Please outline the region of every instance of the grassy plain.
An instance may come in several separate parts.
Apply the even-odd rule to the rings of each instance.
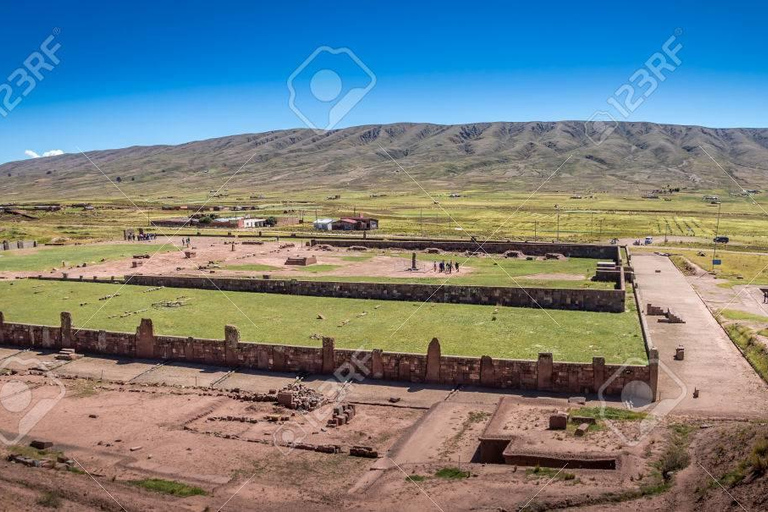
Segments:
[[[675,249],[670,252],[675,255],[682,256],[707,271],[714,271],[717,277],[728,281],[729,285],[744,284],[761,285],[768,284],[768,254],[747,253],[728,250],[718,250],[717,257],[722,263],[716,266],[712,266],[713,254],[712,250]],[[677,260],[676,265],[680,268],[685,263]]]
[[[595,193],[576,200],[568,193],[541,192],[536,194],[509,191],[461,190],[461,197],[449,197],[451,191],[430,191],[429,196],[419,191],[376,190],[376,194],[357,191],[344,192],[339,200],[326,199],[339,191],[313,190],[304,192],[266,193],[262,199],[255,200],[245,193],[209,200],[203,195],[184,198],[184,204],[219,205],[255,204],[260,208],[253,213],[258,216],[291,215],[303,217],[306,222],[302,225],[260,229],[264,234],[312,231],[311,221],[316,217],[339,217],[362,213],[378,217],[382,228],[378,234],[391,234],[453,237],[502,238],[552,240],[591,241],[650,236],[697,237],[699,244],[710,241],[716,230],[718,207],[702,200],[703,194],[718,193],[722,201],[719,233],[730,236],[733,243],[768,248],[768,221],[763,210],[746,198],[728,195],[727,191],[708,191],[674,194],[666,199],[643,199],[636,195]],[[95,203],[93,212],[71,207],[58,212],[34,212],[38,220],[23,220],[7,215],[0,217],[0,239],[34,238],[44,243],[53,239],[78,240],[114,240],[124,227],[149,227],[149,220],[182,215],[186,212],[162,211],[161,206],[175,200],[144,196],[134,198],[139,209],[127,202]],[[758,195],[754,198],[764,208],[768,208],[767,196]],[[196,229],[183,229],[178,235],[194,234]],[[159,228],[155,231],[177,233],[173,228]],[[229,230],[207,230],[226,234]]]
[[[158,334],[223,339],[224,324],[238,325],[245,341],[311,346],[320,346],[319,336],[333,336],[339,348],[379,348],[389,351],[425,353],[431,337],[439,337],[444,354],[522,359],[536,359],[538,352],[552,352],[556,361],[591,361],[592,356],[605,356],[607,363],[621,363],[629,358],[646,358],[634,303],[630,300],[629,311],[618,314],[500,307],[497,314],[493,306],[486,306],[379,301],[163,288],[159,289],[129,285],[31,280],[0,281],[0,307],[6,321],[58,325],[60,311],[71,311],[75,327],[134,332],[141,318],[152,318]],[[120,294],[109,300],[105,298],[116,293]]]
[[[23,271],[48,270],[52,268],[61,268],[64,261],[69,266],[85,263],[90,265],[103,261],[128,258],[135,254],[158,251],[167,252],[176,249],[170,245],[164,248],[154,245],[147,248],[141,246],[125,244],[103,244],[98,245],[70,246],[61,246],[41,247],[32,251],[18,250],[0,251],[0,271]]]

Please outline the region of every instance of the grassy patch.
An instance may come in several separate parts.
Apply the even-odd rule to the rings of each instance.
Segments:
[[[427,477],[422,475],[418,475],[414,474],[415,475],[410,475],[405,478],[406,481],[419,482],[426,481]]]
[[[199,495],[207,495],[206,491],[198,487],[192,486],[179,482],[160,479],[144,479],[129,482],[130,484],[155,492],[181,497],[185,497]]]
[[[37,460],[50,459],[56,460],[57,457],[63,455],[63,453],[59,451],[45,450],[39,450],[29,446],[13,445],[8,447],[9,452],[14,455],[17,455]]]
[[[448,458],[451,452],[459,446],[459,443],[468,430],[475,424],[483,421],[489,417],[490,413],[483,411],[470,411],[468,415],[457,432],[450,438],[444,444],[440,454],[443,459]]]
[[[364,255],[362,256],[343,256],[340,258],[342,261],[353,262],[360,262],[367,261],[373,258],[373,255]]]
[[[757,441],[747,458],[739,463],[736,468],[728,472],[719,480],[721,484],[732,487],[742,482],[745,478],[749,477],[754,478],[763,476],[768,470],[768,438],[764,438]]]
[[[469,471],[463,471],[456,467],[447,467],[436,471],[435,476],[439,478],[448,479],[460,479],[469,478],[471,475]]]
[[[0,271],[42,271],[54,268],[60,268],[63,260],[68,267],[84,263],[89,265],[99,263],[102,259],[106,261],[125,258],[129,258],[135,254],[152,254],[161,249],[161,245],[149,244],[132,244],[110,245],[99,245],[68,246],[54,247],[44,247],[28,251],[0,251]],[[160,252],[168,252],[176,249],[169,244]]]
[[[538,466],[526,469],[526,475],[534,477],[553,479],[567,481],[575,480],[576,475],[572,473],[552,468],[542,467]]]
[[[0,309],[5,315],[5,321],[58,325],[61,311],[71,311],[75,327],[134,333],[141,317],[152,318],[156,334],[222,339],[225,324],[239,326],[243,341],[309,346],[321,345],[314,335],[335,337],[337,348],[381,349],[396,352],[424,353],[432,337],[440,339],[443,354],[536,360],[539,352],[552,352],[556,361],[591,362],[593,356],[603,356],[609,364],[620,363],[630,358],[646,359],[638,319],[632,309],[624,313],[607,313],[503,307],[494,315],[494,306],[454,304],[426,304],[397,301],[381,301],[235,292],[222,293],[215,290],[177,289],[165,288],[145,293],[150,287],[127,285],[120,288],[120,295],[108,301],[98,299],[115,293],[119,285],[104,283],[16,280],[0,282]],[[185,297],[183,307],[152,307],[153,303],[176,302],[181,292]],[[34,300],[34,308],[28,305],[36,296],[35,291],[41,300]],[[124,316],[126,312],[141,311],[140,314]],[[318,314],[322,314],[326,320],[317,320]]]
[[[739,323],[733,323],[724,326],[724,327],[730,338],[742,351],[747,359],[756,371],[764,380],[768,382],[768,350],[764,344],[756,337],[752,329]]]
[[[252,271],[256,272],[265,271],[276,271],[283,270],[282,268],[270,265],[262,264],[237,264],[233,265],[227,265],[222,268],[226,270],[243,271]]]
[[[718,278],[727,280],[732,284],[743,284],[752,280],[752,284],[768,284],[768,255],[760,254],[753,254],[734,252],[730,250],[718,250],[717,259],[721,259],[721,264],[715,267],[715,271]],[[681,253],[676,258],[686,258],[708,272],[713,269],[711,247],[706,250],[675,250],[676,253]]]
[[[660,458],[651,464],[652,470],[648,481],[640,486],[640,491],[643,496],[650,496],[665,492],[671,488],[675,474],[690,465],[690,456],[688,452],[689,434],[693,431],[693,427],[682,424],[675,424],[670,426],[670,436],[665,449]]]
[[[342,267],[341,265],[325,264],[316,264],[303,267],[299,267],[293,270],[302,272],[319,273],[329,272],[337,269]]]
[[[599,419],[604,419],[618,421],[633,421],[645,419],[647,417],[647,413],[618,408],[608,407],[604,408],[598,407],[582,407],[572,412],[572,416],[581,416]]]
[[[672,262],[680,271],[682,273],[687,276],[694,276],[698,273],[696,267],[692,265],[688,259],[682,256],[678,255],[672,255],[669,257]]]
[[[749,321],[764,322],[768,322],[768,316],[760,315],[742,311],[738,310],[728,309],[724,309],[719,313],[725,318],[731,320],[740,320]]]
[[[587,288],[610,289],[614,287],[613,283],[590,281],[595,274],[597,260],[584,258],[569,258],[565,260],[541,260],[509,259],[500,255],[484,256],[468,256],[456,253],[434,254],[417,253],[418,266],[427,271],[416,274],[405,272],[410,262],[410,255],[391,251],[384,251],[386,255],[403,259],[402,267],[403,277],[334,276],[313,278],[320,280],[360,281],[371,282],[441,284],[487,286],[540,287],[557,288]],[[449,274],[433,272],[433,262],[451,261],[460,263],[460,271]],[[341,260],[356,261],[348,258],[362,258],[369,259],[373,256],[344,256]],[[576,279],[558,279],[557,274],[573,276]]]
[[[36,502],[40,506],[48,508],[59,508],[62,503],[61,499],[57,493],[48,491],[44,491],[41,495]]]

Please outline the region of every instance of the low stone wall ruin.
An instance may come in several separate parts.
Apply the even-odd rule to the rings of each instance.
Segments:
[[[168,276],[135,274],[124,277],[132,284],[156,287],[160,286],[228,291],[234,291],[343,298],[467,304],[574,310],[602,312],[624,312],[626,296],[622,279],[618,289],[609,290],[599,289],[562,289],[424,284],[310,281],[295,280],[196,276]]]
[[[5,240],[0,243],[0,250],[8,250],[21,249],[34,248],[38,246],[37,240],[27,240],[9,241]]]
[[[649,351],[649,363],[645,365],[608,365],[602,357],[594,357],[591,363],[555,362],[551,353],[540,353],[537,361],[497,359],[488,356],[478,357],[442,356],[438,339],[433,339],[426,354],[391,353],[380,350],[358,351],[336,348],[333,338],[323,338],[322,347],[308,347],[250,343],[241,343],[238,328],[226,325],[224,340],[220,340],[154,335],[152,320],[143,318],[135,334],[73,328],[70,313],[61,312],[61,325],[57,327],[6,322],[0,311],[0,343],[13,346],[49,349],[71,348],[83,353],[178,361],[211,365],[286,372],[306,372],[314,374],[334,374],[341,380],[353,378],[455,385],[471,385],[493,388],[575,393],[595,393],[601,390],[604,395],[619,395],[626,384],[633,381],[646,382],[656,394],[658,354],[655,348]]]
[[[518,251],[526,255],[537,256],[544,256],[549,253],[555,253],[562,254],[567,257],[601,259],[620,263],[620,251],[618,245],[581,244],[538,242],[490,241],[485,242],[481,240],[476,241],[442,240],[438,239],[406,240],[340,239],[324,238],[311,239],[311,245],[323,244],[338,247],[360,246],[375,249],[425,250],[429,248],[435,248],[449,252],[476,252],[494,254],[502,254],[507,251]]]

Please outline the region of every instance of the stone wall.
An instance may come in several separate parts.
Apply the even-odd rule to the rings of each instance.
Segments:
[[[563,289],[441,285],[433,284],[381,283],[310,281],[248,278],[164,276],[134,274],[124,278],[132,284],[155,287],[159,286],[215,290],[347,298],[466,304],[492,305],[606,312],[624,312],[626,295],[623,287],[613,290],[591,289]]]
[[[238,330],[232,326],[226,326],[224,340],[220,340],[154,335],[152,320],[143,319],[134,334],[73,328],[70,313],[62,312],[60,327],[12,323],[6,323],[0,312],[0,342],[6,345],[49,349],[74,348],[77,352],[190,362],[212,365],[286,372],[306,372],[316,374],[335,374],[341,381],[351,378],[457,385],[469,385],[496,388],[574,393],[580,394],[602,392],[606,395],[619,395],[626,384],[632,381],[643,381],[656,390],[658,356],[655,350],[650,351],[650,364],[625,366],[607,365],[602,357],[594,357],[592,363],[553,362],[552,354],[542,352],[536,361],[468,357],[442,356],[438,339],[433,339],[426,354],[388,353],[380,350],[360,351],[335,349],[333,338],[323,338],[322,347],[309,347],[246,343],[241,343]]]
[[[27,240],[9,241],[5,240],[0,243],[0,250],[6,250],[23,249],[34,248],[38,246],[37,240]]]
[[[327,238],[318,238],[311,241],[312,245],[323,244],[338,247],[363,246],[374,249],[385,249],[422,250],[429,248],[436,248],[450,252],[463,252],[468,251],[486,252],[490,254],[501,254],[510,250],[519,251],[526,255],[543,256],[549,253],[558,253],[570,257],[599,259],[620,262],[620,254],[619,245],[580,244],[537,242],[489,241],[484,243],[481,239],[477,242],[467,241],[431,239],[423,240],[389,240],[351,239],[343,240]]]

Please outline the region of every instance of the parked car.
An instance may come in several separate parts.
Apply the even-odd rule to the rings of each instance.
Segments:
[[[653,237],[649,236],[647,236],[644,241],[645,243],[645,245],[649,245],[653,243]]]
[[[725,236],[718,236],[713,239],[713,241],[716,243],[721,243],[725,244],[729,243],[729,237]]]

